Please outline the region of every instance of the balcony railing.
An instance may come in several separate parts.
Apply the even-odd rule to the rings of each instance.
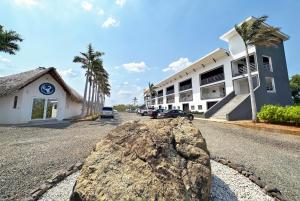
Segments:
[[[233,72],[233,77],[245,74],[247,73],[247,66],[245,65],[243,66],[237,67],[237,70],[239,71]],[[250,68],[251,72],[253,72],[257,71],[257,69],[255,63],[250,63]]]
[[[171,96],[166,96],[166,103],[174,103],[175,102],[175,98],[174,95],[169,95]]]
[[[192,90],[189,91],[180,93],[179,96],[179,102],[184,102],[193,101],[193,95]]]
[[[179,91],[182,91],[187,90],[192,88],[192,84],[187,84],[189,85],[184,85],[179,87]]]
[[[161,98],[158,98],[158,104],[163,104],[163,97],[159,97]]]
[[[214,75],[210,77],[206,78],[202,79],[204,78],[201,78],[201,85],[205,85],[211,83],[213,83],[219,81],[224,80],[224,73],[219,74],[215,75]]]
[[[223,92],[219,92],[221,93],[217,95],[211,94],[202,94],[201,99],[201,100],[212,99],[220,98],[225,97],[225,93]]]
[[[166,91],[166,95],[169,95],[174,93],[174,89],[172,90]]]

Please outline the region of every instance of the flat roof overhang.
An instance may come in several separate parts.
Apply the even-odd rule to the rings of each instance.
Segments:
[[[213,51],[196,61],[189,66],[174,74],[167,78],[156,84],[154,85],[159,88],[165,86],[170,85],[175,81],[180,79],[190,74],[191,73],[195,72],[199,69],[205,68],[205,66],[209,64],[214,63],[218,60],[222,58],[230,55],[229,51],[226,50],[222,48],[218,48]]]

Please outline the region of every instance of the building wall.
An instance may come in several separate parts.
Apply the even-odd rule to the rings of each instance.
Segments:
[[[20,123],[21,123],[21,115],[20,115],[22,110],[21,110],[22,108],[20,104],[22,101],[22,91],[18,91],[10,95],[2,97],[0,97],[0,124]],[[18,99],[17,108],[14,109],[13,107],[14,101],[14,97],[18,95]]]
[[[32,83],[27,86],[19,91],[11,95],[0,98],[0,124],[13,124],[26,123],[31,121],[32,107],[34,98],[52,99],[56,99],[58,101],[57,112],[57,120],[63,120],[64,118],[68,118],[72,116],[80,115],[80,105],[67,98],[67,95],[65,91],[61,86],[50,74],[46,74]],[[39,86],[44,82],[52,83],[55,87],[55,92],[51,95],[45,95],[39,92]],[[16,95],[18,96],[18,104],[17,109],[13,109],[13,102]],[[66,109],[67,107],[68,104],[68,109]]]
[[[289,85],[289,81],[286,61],[284,48],[283,41],[276,47],[256,47],[256,52],[259,69],[259,77],[261,85],[257,93],[258,111],[259,111],[262,105],[267,104],[272,104],[289,105],[293,103],[292,99],[291,92]],[[265,77],[274,77],[275,88],[276,92],[272,93],[267,92],[266,87],[266,82]],[[271,72],[262,67],[263,61],[261,56],[267,56],[271,57],[273,72]]]
[[[81,114],[81,112],[82,104],[80,103],[75,102],[71,100],[71,98],[67,96],[67,99],[65,108],[65,112],[64,119],[66,119],[70,118],[75,117]]]
[[[196,111],[205,112],[207,109],[207,104],[205,103],[212,101],[218,101],[222,99],[223,98],[219,98],[211,99],[201,100],[200,95],[201,97],[200,88],[200,78],[200,74],[216,68],[222,65],[224,66],[224,74],[225,80],[212,83],[207,85],[203,85],[203,86],[207,86],[216,85],[214,84],[225,82],[225,88],[226,94],[227,94],[233,91],[232,75],[231,70],[231,62],[232,58],[231,56],[227,56],[217,61],[209,64],[204,67],[202,67],[194,72],[184,76],[180,79],[178,79],[171,84],[155,89],[158,91],[162,89],[164,90],[164,104],[161,104],[162,107],[167,108],[170,104],[177,109],[178,107],[182,110],[182,104],[189,103],[190,110],[192,109],[191,106],[194,106],[194,110],[191,111]],[[188,78],[192,78],[193,101],[185,102],[179,102],[179,83],[185,80],[190,79]],[[172,103],[166,104],[166,95],[165,97],[167,87],[172,86],[170,85],[174,85],[175,97],[175,103]],[[202,110],[198,110],[198,105],[202,105]],[[156,107],[157,108],[161,105],[158,105],[156,100],[155,108]]]

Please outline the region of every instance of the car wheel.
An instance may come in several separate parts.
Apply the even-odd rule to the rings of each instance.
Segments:
[[[142,116],[146,116],[147,114],[145,111]]]
[[[192,115],[188,115],[188,118],[191,122],[194,118],[194,116]]]

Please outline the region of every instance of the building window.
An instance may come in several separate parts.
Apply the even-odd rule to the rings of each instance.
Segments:
[[[18,96],[16,96],[14,97],[13,108],[16,109],[17,108],[18,100]]]
[[[271,59],[271,57],[266,56],[262,56],[263,61],[263,65],[264,69],[266,69],[268,71],[273,72],[272,64]]]
[[[202,105],[198,105],[198,110],[202,110]]]
[[[193,104],[191,107],[191,110],[195,110],[195,106]]]
[[[178,106],[177,109],[180,109],[180,106]]]
[[[266,88],[267,92],[274,93],[276,92],[275,87],[274,78],[270,77],[267,77],[265,78],[266,82]]]

